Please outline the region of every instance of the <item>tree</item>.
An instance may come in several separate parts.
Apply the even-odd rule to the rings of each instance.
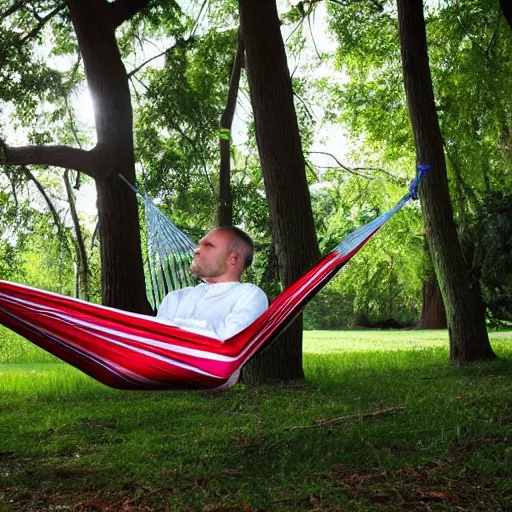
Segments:
[[[38,24],[26,35],[13,34],[16,51],[23,54],[22,45],[39,36],[44,26],[54,17],[60,16],[58,23],[65,26],[70,18],[73,25],[89,89],[94,102],[97,142],[94,148],[88,151],[68,146],[53,146],[45,145],[14,147],[3,144],[0,156],[0,163],[14,165],[49,165],[83,172],[94,178],[96,184],[102,269],[102,295],[104,304],[128,310],[149,313],[150,308],[145,296],[145,290],[140,241],[137,201],[133,193],[121,183],[118,175],[122,174],[130,182],[135,182],[135,167],[133,150],[132,109],[127,73],[121,57],[115,34],[116,29],[148,5],[149,0],[126,0],[110,3],[103,0],[67,0],[66,4],[55,2],[42,2],[28,7],[25,2],[18,2],[2,14],[2,18],[18,15],[25,19],[31,15],[31,9],[50,13],[45,16],[37,14]],[[2,48],[2,57],[6,59],[6,48]]]
[[[239,0],[240,16],[246,54],[246,68],[254,117],[255,130],[267,198],[271,216],[272,233],[279,266],[280,276],[285,286],[289,285],[315,263],[320,257],[315,232],[300,136],[293,101],[293,90],[285,52],[275,0]],[[302,361],[302,320],[300,319],[266,352],[253,361],[245,377],[255,381],[265,378],[294,379],[303,378]]]
[[[483,304],[472,282],[462,254],[453,217],[453,212],[449,193],[442,136],[439,127],[429,67],[424,17],[422,0],[398,0],[399,30],[405,89],[414,136],[418,162],[431,164],[432,168],[421,183],[421,201],[426,228],[427,239],[446,308],[448,326],[450,337],[450,357],[453,362],[459,364],[480,360],[491,359],[495,357],[489,342],[486,328]]]
[[[231,129],[234,116],[240,80],[240,77],[243,64],[244,50],[243,35],[239,28],[237,46],[232,68],[226,105],[220,121],[221,128],[220,141],[219,195],[218,218],[218,226],[229,226],[233,224],[233,201],[230,183],[231,175],[231,153],[230,151]]]
[[[499,3],[504,16],[511,29],[512,29],[512,5],[509,0],[499,0]]]
[[[448,179],[453,200],[454,216],[465,260],[472,278],[481,281],[488,320],[497,321],[494,305],[499,298],[491,296],[495,288],[482,281],[486,274],[481,267],[484,262],[480,256],[488,250],[478,229],[480,212],[490,196],[507,192],[510,188],[511,141],[510,115],[512,104],[509,92],[512,82],[512,69],[509,57],[512,46],[510,31],[493,0],[469,0],[465,2],[427,4],[430,71],[435,91],[436,105],[447,161]],[[342,84],[329,80],[332,115],[345,124],[352,143],[357,147],[356,161],[374,162],[380,167],[409,169],[413,167],[410,158],[415,152],[407,107],[404,99],[396,16],[395,10],[391,8],[380,11],[371,0],[346,5],[330,4],[331,26],[339,40],[336,61],[350,81]],[[427,314],[437,308],[427,301],[422,304]],[[425,293],[424,297],[437,297],[437,294]],[[507,283],[507,277],[503,275],[500,283]]]
[[[74,233],[73,242],[75,248],[77,269],[76,271],[75,284],[76,296],[84,300],[89,301],[91,297],[90,290],[90,268],[83,234],[78,215],[75,198],[70,178],[70,170],[64,171],[64,180],[68,202],[70,206],[70,213],[73,225],[73,229]]]
[[[423,287],[422,308],[420,321],[413,327],[418,330],[429,329],[447,329],[447,322],[444,304],[440,288],[434,271],[432,272],[424,283]]]

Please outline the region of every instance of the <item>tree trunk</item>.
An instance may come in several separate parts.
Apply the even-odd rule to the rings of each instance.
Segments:
[[[152,309],[147,300],[142,263],[141,247],[136,196],[127,186],[119,186],[119,177],[115,173],[106,180],[97,182],[98,208],[100,243],[102,270],[102,295],[104,304],[125,310],[152,314]]]
[[[299,131],[293,100],[293,93],[275,0],[239,0],[241,23],[246,53],[246,67],[254,116],[256,136],[267,198],[271,215],[272,231],[279,266],[280,276],[285,286],[289,285],[318,261],[320,256],[315,231]],[[253,382],[271,379],[289,380],[303,378],[302,359],[302,324],[300,319],[281,336],[272,347],[253,361],[245,373],[245,378]]]
[[[98,202],[99,231],[102,271],[102,298],[105,305],[142,313],[150,313],[151,309],[146,297],[143,268],[137,200],[132,191],[120,181],[118,174],[123,174],[130,183],[135,182],[135,172],[133,146],[132,107],[127,74],[115,39],[116,19],[116,9],[124,4],[110,4],[102,0],[91,0],[87,2],[79,0],[67,0],[84,65],[87,82],[93,99],[97,137],[97,145],[93,150],[97,164],[101,167],[101,172],[95,171]],[[125,6],[138,3],[125,1]]]
[[[227,100],[225,109],[221,117],[220,150],[219,191],[218,220],[218,226],[231,226],[233,223],[233,208],[231,188],[230,184],[231,174],[231,128],[235,112],[244,53],[243,36],[239,28],[237,46],[231,74]]]
[[[490,359],[495,357],[489,342],[486,328],[483,303],[471,283],[470,276],[465,264],[457,235],[449,193],[443,144],[436,111],[428,59],[425,26],[422,0],[398,0],[399,28],[405,89],[414,136],[418,161],[432,166],[420,185],[420,196],[426,231],[426,235],[436,274],[445,303],[450,341],[450,358],[456,365],[473,361]]]
[[[438,329],[447,329],[447,324],[446,313],[440,288],[434,271],[433,271],[423,285],[423,298],[421,318],[414,328],[415,330]]]
[[[512,2],[509,0],[499,0],[499,3],[503,14],[507,22],[511,29],[512,29]]]
[[[87,301],[90,300],[90,289],[89,284],[90,273],[87,253],[76,207],[75,199],[69,177],[69,170],[64,171],[64,181],[66,189],[75,236],[74,239],[75,249],[77,261],[76,294],[77,297]]]

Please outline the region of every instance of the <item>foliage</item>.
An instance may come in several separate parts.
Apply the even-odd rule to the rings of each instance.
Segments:
[[[491,325],[498,325],[502,322],[512,322],[512,197],[510,193],[502,192],[496,192],[485,197],[478,212],[476,212],[476,222],[473,231],[474,235],[479,241],[474,258],[474,266],[479,273],[480,282],[482,287],[483,296],[488,308],[488,315]]]
[[[35,287],[66,295],[73,296],[74,286],[73,267],[71,263],[71,255],[63,248],[47,215],[35,215],[36,219],[34,227],[35,236],[30,239],[23,254],[23,282]]]
[[[21,253],[24,247],[26,238],[25,230],[30,218],[30,211],[25,203],[19,204],[14,203],[9,194],[4,191],[0,191],[0,228],[2,235],[0,238],[0,279],[5,280],[11,280],[21,273],[22,260]],[[17,226],[22,228],[16,231],[12,226]]]
[[[214,166],[218,159],[219,121],[226,98],[230,66],[237,34],[231,30],[221,33],[212,30],[203,36],[194,38],[177,46],[167,55],[164,68],[147,70],[145,77],[149,82],[144,102],[138,112],[137,135],[137,152],[144,165],[144,185],[154,195],[160,195],[171,207],[172,216],[178,224],[199,227],[212,223],[217,203]]]
[[[73,259],[75,255],[73,247],[73,235],[69,220],[68,203],[59,197],[63,192],[63,185],[59,178],[53,174],[47,175],[43,172],[38,174],[37,180],[43,184],[47,195],[52,202],[58,221],[50,214],[47,203],[42,197],[39,191],[23,175],[13,174],[10,180],[10,193],[1,192],[0,197],[3,202],[2,213],[0,221],[4,237],[0,243],[0,278],[14,281],[68,295],[76,295]],[[92,282],[90,300],[96,301],[100,299],[99,294],[98,253],[93,251],[89,256],[92,262]],[[87,240],[88,232],[84,227],[83,233]]]
[[[445,146],[452,197],[462,245],[474,276],[479,278],[491,320],[496,321],[495,314],[507,319],[510,314],[509,303],[501,299],[509,294],[506,273],[498,277],[496,273],[506,271],[506,266],[497,264],[493,279],[489,278],[490,261],[495,257],[498,262],[503,258],[505,247],[491,244],[487,250],[481,215],[493,215],[490,211],[491,203],[496,209],[495,214],[501,216],[499,202],[488,199],[506,193],[512,185],[510,141],[512,115],[510,55],[512,51],[512,37],[496,2],[485,0],[473,0],[468,2],[452,2],[434,5],[426,4],[430,67],[435,90],[436,104]],[[391,2],[378,3],[369,1],[355,4],[330,3],[331,27],[338,39],[337,64],[348,76],[348,84],[335,84],[330,116],[348,124],[351,136],[360,147],[361,154],[367,156],[373,153],[377,166],[395,168],[399,163],[412,162],[414,151],[403,90],[395,9]],[[499,229],[494,226],[488,231],[489,237],[498,236]],[[500,281],[500,286],[489,285]]]
[[[305,314],[305,325],[311,329],[326,329],[374,325],[386,326],[409,325],[418,320],[422,281],[426,267],[423,249],[422,224],[420,214],[416,205],[412,205],[393,217],[349,263],[345,269],[332,282],[308,307]],[[313,196],[313,206],[317,221],[320,244],[324,252],[332,249],[348,234],[394,206],[403,190],[380,180],[368,180],[360,178],[350,178],[325,189]]]
[[[135,113],[134,136],[142,189],[154,196],[163,211],[195,239],[214,225],[217,200],[219,122],[225,103],[236,40],[237,2],[215,0],[202,5],[156,0],[117,30],[118,44],[130,77]],[[349,156],[369,179],[355,177],[340,167],[325,173],[307,160],[319,241],[324,253],[333,248],[346,234],[395,203],[413,170],[414,148],[403,91],[394,1],[365,0],[358,2],[328,2],[330,32],[337,37],[336,64],[342,78],[315,79],[310,73],[329,58],[326,54],[307,59],[308,17],[318,3],[296,2],[282,17],[290,36],[287,42],[302,142],[306,152],[311,149],[318,125],[315,112],[327,100],[326,120],[347,127]],[[510,321],[509,230],[508,190],[512,187],[511,118],[512,38],[495,1],[487,0],[427,4],[430,61],[460,235],[468,262],[480,283],[491,322]],[[91,146],[95,140],[77,119],[76,99],[85,86],[85,76],[68,10],[55,0],[20,2],[0,1],[0,13],[11,13],[0,18],[0,97],[4,138],[16,129],[25,143]],[[308,308],[304,319],[309,328],[332,328],[357,324],[414,323],[421,301],[421,280],[426,270],[419,214],[415,206],[395,217]],[[72,291],[71,259],[55,239],[53,224],[38,205],[33,222],[29,218],[33,209],[19,188],[24,179],[6,168],[5,196],[0,197],[1,213],[0,270],[2,277]],[[272,299],[280,290],[278,266],[271,238],[271,229],[250,112],[246,112],[248,88],[243,76],[237,113],[246,123],[246,140],[232,145],[232,184],[235,223],[249,231],[255,238],[258,255],[246,278],[262,286]],[[62,197],[60,180],[43,169],[35,169],[52,196]],[[95,294],[99,295],[98,252],[91,253]],[[18,191],[19,201],[8,200],[9,188]],[[55,257],[54,265],[46,262],[42,255]],[[158,60],[147,56],[162,53]]]
[[[327,114],[330,119],[346,124],[350,139],[353,140],[366,162],[372,162],[371,153],[377,151],[378,163],[396,169],[402,166],[410,168],[411,157],[414,152],[413,140],[404,96],[395,8],[393,2],[387,1],[377,4],[371,0],[357,3],[349,3],[345,6],[333,3],[329,5],[331,15],[330,22],[331,29],[338,39],[338,47],[336,53],[336,66],[349,78],[341,84],[334,82],[330,109]],[[328,82],[324,81],[321,85],[332,87]]]

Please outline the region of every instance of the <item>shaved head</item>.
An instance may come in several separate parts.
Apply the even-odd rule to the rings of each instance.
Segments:
[[[215,231],[221,231],[229,233],[231,237],[229,245],[229,249],[240,254],[244,260],[244,269],[248,268],[251,264],[253,260],[254,250],[254,244],[252,238],[245,232],[238,227],[230,226],[223,226],[225,227],[216,228]]]
[[[193,275],[202,279],[208,283],[239,281],[245,269],[251,264],[253,257],[253,241],[245,232],[238,228],[229,226],[217,228],[210,231],[199,241],[190,268]]]

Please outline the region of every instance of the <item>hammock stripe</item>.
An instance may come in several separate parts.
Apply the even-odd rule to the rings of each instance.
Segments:
[[[149,390],[180,389],[225,389],[236,383],[241,367],[261,348],[277,338],[302,311],[311,298],[359,251],[380,227],[411,198],[409,192],[393,209],[350,234],[330,253],[308,272],[285,290],[273,301],[268,310],[246,329],[225,342],[188,332],[170,325],[163,320],[106,307],[21,285],[0,281],[0,323],[106,385],[121,389]]]

